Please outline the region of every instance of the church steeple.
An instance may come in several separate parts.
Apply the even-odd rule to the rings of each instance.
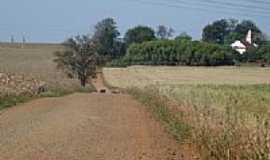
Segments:
[[[252,44],[252,32],[253,31],[249,30],[246,37],[246,42],[248,42],[251,46]]]

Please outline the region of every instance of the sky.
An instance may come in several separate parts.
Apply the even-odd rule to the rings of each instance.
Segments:
[[[253,21],[266,33],[270,36],[270,2],[266,0],[180,0],[0,0],[0,41],[10,41],[12,35],[16,41],[22,41],[23,35],[28,42],[38,42],[57,43],[62,42],[67,38],[80,34],[92,34],[94,30],[94,25],[99,21],[105,18],[110,17],[114,18],[117,23],[118,28],[122,35],[126,32],[126,30],[137,25],[146,25],[155,28],[160,24],[172,27],[175,31],[176,36],[182,32],[186,32],[191,35],[194,39],[200,39],[203,27],[215,20],[223,18],[249,19]]]

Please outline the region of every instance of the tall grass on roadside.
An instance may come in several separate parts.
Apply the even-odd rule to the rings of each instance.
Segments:
[[[168,102],[166,97],[159,96],[158,94],[153,94],[156,93],[155,90],[142,90],[134,88],[131,88],[127,90],[129,94],[133,95],[138,101],[145,105],[150,112],[153,113],[156,118],[164,125],[168,132],[172,134],[177,141],[182,142],[187,139],[190,134],[190,129],[191,129],[189,125],[181,121],[178,117],[171,113],[167,107],[167,102]]]
[[[231,107],[226,108],[225,112],[216,111],[204,106],[203,108],[199,109],[195,106],[188,106],[192,108],[192,113],[190,113],[191,117],[190,123],[195,124],[192,125],[193,129],[193,134],[192,139],[198,148],[203,159],[208,160],[237,160],[241,159],[247,160],[251,159],[262,160],[269,160],[270,156],[270,129],[269,125],[270,119],[265,116],[257,115],[256,117],[242,113],[236,110]]]
[[[204,87],[209,88],[209,92],[194,92],[200,90],[202,86],[187,86],[192,88],[192,91],[183,91],[184,96],[180,99],[174,100],[178,97],[174,94],[165,94],[164,90],[152,86],[143,90],[135,89],[131,89],[128,91],[149,108],[169,131],[181,142],[185,136],[185,142],[192,142],[201,156],[201,159],[206,160],[247,160],[251,159],[258,160],[270,160],[270,114],[259,112],[249,112],[238,109],[239,101],[245,101],[245,98],[240,96],[236,102],[234,98],[231,102],[226,97],[233,98],[232,94],[240,94],[230,87],[226,90],[224,86]],[[221,107],[217,106],[223,103],[212,103],[218,101],[218,97],[229,101]],[[259,91],[250,86],[247,86],[248,90],[244,87],[240,88],[241,92],[242,91]],[[179,124],[186,127],[176,127],[171,124]],[[181,95],[181,89],[177,90],[177,95]],[[211,99],[209,100],[205,100],[206,97]],[[230,91],[232,96],[228,96]],[[165,117],[174,117],[172,118],[163,118]]]

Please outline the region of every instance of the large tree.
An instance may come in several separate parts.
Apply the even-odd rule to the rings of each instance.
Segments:
[[[163,40],[168,39],[173,36],[174,30],[171,28],[167,27],[163,25],[159,25],[157,29],[157,30],[156,34],[159,39]]]
[[[253,22],[249,20],[245,20],[240,23],[238,24],[237,25],[234,31],[237,35],[236,38],[240,40],[241,40],[245,39],[248,32],[250,29],[252,32],[252,36],[253,42],[258,43],[256,44],[260,44],[265,41],[266,38],[264,36],[262,32],[257,25]]]
[[[57,64],[58,68],[63,70],[70,78],[77,78],[81,81],[81,86],[85,87],[88,80],[90,76],[94,76],[96,73],[96,56],[97,58],[95,45],[92,40],[92,39],[87,36],[76,36],[78,37],[68,39],[67,41],[62,44],[66,47],[64,51],[59,51],[55,52],[56,59],[54,60]]]
[[[107,57],[112,58],[117,56],[118,52],[118,48],[117,48],[119,44],[117,40],[117,38],[120,34],[118,30],[117,29],[116,22],[111,18],[107,18],[97,23],[95,27],[95,32],[93,38],[94,41],[97,47],[97,51],[100,56],[103,57]]]
[[[215,21],[213,23],[206,26],[203,30],[203,32],[202,37],[203,41],[207,42],[220,44],[224,44],[226,37],[235,29],[237,22],[238,21],[231,19],[229,20],[223,19]]]
[[[136,27],[135,27],[131,29],[129,29],[125,35],[124,39],[127,45],[129,45],[133,43],[141,43],[147,41],[155,40],[156,39],[155,35],[155,31],[151,28],[146,26],[138,26]]]
[[[223,19],[215,21],[211,24],[207,25],[203,30],[203,41],[220,44],[230,44],[234,42],[236,40],[241,40],[241,41],[245,40],[247,34],[250,29],[252,32],[253,42],[254,42],[258,44],[264,43],[266,39],[265,36],[259,28],[255,23],[249,20],[244,20],[240,23],[236,20],[232,19],[226,20],[228,19]]]

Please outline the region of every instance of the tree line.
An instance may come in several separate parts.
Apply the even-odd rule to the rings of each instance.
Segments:
[[[197,41],[192,41],[185,39],[177,40],[164,40],[144,42],[140,44],[133,44],[128,48],[127,53],[123,58],[119,60],[115,60],[110,63],[111,66],[118,66],[141,65],[173,65],[202,66],[206,66],[229,65],[233,65],[233,55],[230,48],[226,47],[220,45]]]
[[[240,22],[233,19],[224,19],[218,20],[204,27],[202,35],[202,40],[193,41],[191,36],[184,32],[173,38],[174,32],[172,28],[162,25],[158,26],[156,30],[148,26],[139,25],[127,30],[122,39],[120,33],[117,27],[117,23],[111,18],[106,18],[96,24],[93,36],[85,35],[70,38],[63,43],[66,49],[55,53],[56,57],[55,61],[58,67],[64,71],[70,77],[78,78],[81,82],[81,86],[85,86],[89,77],[95,75],[96,67],[98,65],[125,66],[132,65],[182,65],[205,66],[232,65],[241,62],[255,61],[270,62],[270,48],[265,35],[254,22],[247,20]],[[249,49],[243,56],[238,54],[230,48],[230,44],[236,40],[243,40],[247,34],[248,30],[252,30],[254,42],[261,47]]]

